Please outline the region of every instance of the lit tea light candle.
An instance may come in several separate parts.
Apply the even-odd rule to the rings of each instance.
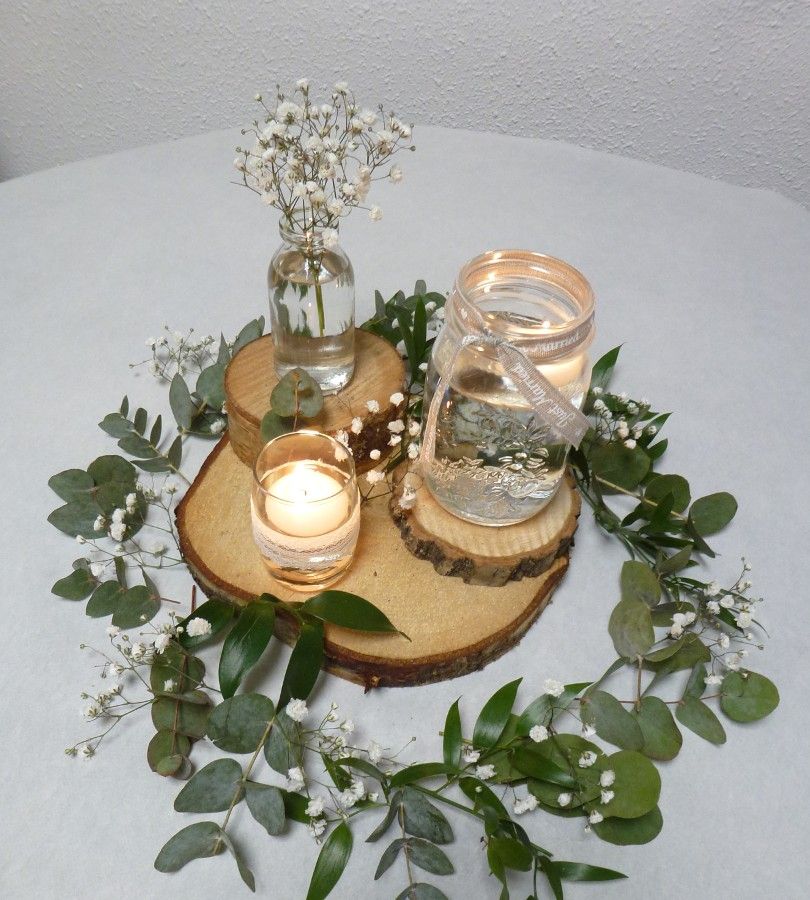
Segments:
[[[265,567],[273,578],[296,590],[318,590],[336,581],[350,565],[359,534],[360,518],[360,499],[351,455],[332,437],[314,431],[300,431],[280,436],[265,446],[256,461],[251,499],[251,513],[253,536]]]
[[[338,479],[306,462],[294,463],[291,470],[271,483],[265,502],[267,517],[271,524],[290,535],[301,537],[309,537],[326,534],[333,531],[346,521],[349,511],[349,499],[343,489],[344,485]]]

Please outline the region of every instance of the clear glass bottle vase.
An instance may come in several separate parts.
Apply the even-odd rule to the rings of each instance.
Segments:
[[[274,366],[280,378],[296,367],[304,368],[319,384],[325,393],[336,393],[351,380],[355,366],[354,333],[355,290],[352,264],[340,246],[333,242],[326,246],[321,229],[305,228],[297,221],[291,223],[283,218],[279,226],[282,243],[273,256],[268,271],[271,329],[274,341]]]
[[[448,386],[439,406],[434,454],[426,463],[426,484],[438,502],[456,516],[479,525],[512,525],[534,516],[553,498],[563,478],[569,448],[538,416],[505,370],[493,345],[473,343],[458,351],[468,331],[456,307],[457,296],[478,308],[489,331],[521,350],[543,376],[576,408],[581,408],[589,386],[590,366],[587,350],[593,338],[594,295],[588,282],[576,269],[561,260],[526,250],[491,251],[472,259],[461,271],[445,308],[446,323],[435,341],[426,377],[425,409],[446,373]]]

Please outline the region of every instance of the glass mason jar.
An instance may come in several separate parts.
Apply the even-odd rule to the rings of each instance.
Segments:
[[[338,245],[325,246],[323,230],[303,227],[300,219],[291,223],[283,217],[279,225],[282,243],[272,258],[268,273],[271,327],[274,343],[274,366],[280,378],[296,367],[304,368],[319,384],[325,393],[336,393],[350,381],[354,371],[354,310],[355,306],[354,275],[350,260]]]
[[[458,296],[479,309],[490,331],[521,350],[547,380],[578,409],[582,407],[591,376],[587,349],[593,338],[594,294],[584,275],[562,260],[530,251],[504,250],[484,253],[463,266],[445,308],[445,324],[434,344],[426,378],[425,410],[449,365],[449,381],[439,409],[433,458],[426,460],[424,474],[428,488],[439,503],[451,513],[473,523],[496,526],[514,524],[532,517],[550,501],[562,481],[569,449],[537,415],[506,372],[493,345],[473,343],[457,351],[467,331],[456,305]]]
[[[356,480],[352,456],[342,444],[330,436],[319,432],[304,430],[281,435],[264,446],[255,463],[251,497],[251,516],[254,540],[268,573],[276,580],[294,590],[315,591],[333,583],[349,568],[355,549],[360,529],[360,496]]]

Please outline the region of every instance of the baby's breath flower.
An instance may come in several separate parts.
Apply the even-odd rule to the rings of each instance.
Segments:
[[[372,449],[369,454],[370,459],[376,461],[380,459],[381,455],[381,451],[378,449]]]
[[[579,756],[578,765],[582,768],[589,768],[596,762],[597,756],[595,752],[589,750],[584,752]]]
[[[369,412],[373,414],[380,412],[380,405],[378,401],[373,399],[366,401],[366,406]]]
[[[544,681],[543,690],[545,694],[555,697],[560,697],[564,690],[564,684],[557,680],[548,678]]]
[[[549,735],[547,727],[540,725],[534,725],[529,732],[529,736],[532,741],[539,743],[548,739]]]
[[[494,765],[489,764],[485,765],[477,765],[475,771],[475,776],[482,780],[487,780],[493,778],[495,775],[495,769]]]
[[[538,805],[538,800],[534,795],[530,794],[524,799],[516,800],[513,805],[513,810],[516,815],[521,815],[536,809]]]
[[[401,419],[396,419],[395,421],[389,422],[387,426],[388,430],[395,434],[401,434],[405,429],[405,422]]]
[[[363,428],[363,420],[359,417],[354,417],[351,422],[350,429],[354,434],[359,435]]]
[[[465,745],[462,752],[462,759],[468,765],[477,763],[480,757],[480,751],[475,750],[471,747]]]
[[[289,718],[296,722],[302,722],[309,712],[305,700],[293,698],[287,704],[285,710]]]
[[[601,772],[599,781],[601,787],[607,788],[613,785],[615,781],[615,773],[612,769],[607,769]]]
[[[588,818],[588,822],[592,825],[598,824],[603,821],[603,815],[599,811],[595,810],[589,814]]]
[[[382,757],[383,748],[376,740],[371,740],[368,745],[367,754],[371,763],[378,763]]]
[[[567,807],[571,802],[572,798],[572,794],[569,792],[563,792],[558,795],[557,800],[558,805],[562,807]]]
[[[417,497],[417,491],[410,485],[405,485],[399,498],[398,503],[399,507],[405,510],[412,509],[415,505]]]
[[[399,392],[395,392],[389,397],[389,402],[395,406],[399,406],[403,403],[405,398],[403,393]]]
[[[186,633],[191,637],[200,637],[210,634],[212,629],[210,623],[207,619],[200,617],[195,617],[189,621],[186,627]]]
[[[365,477],[367,482],[372,485],[378,484],[385,479],[385,474],[378,470],[371,470],[366,473]]]

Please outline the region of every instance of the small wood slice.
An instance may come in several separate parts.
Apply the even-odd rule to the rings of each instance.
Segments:
[[[357,471],[363,472],[377,464],[369,458],[370,450],[379,449],[383,459],[390,453],[388,423],[399,417],[404,410],[389,401],[392,395],[403,390],[405,379],[405,365],[397,351],[386,340],[357,328],[355,332],[356,366],[353,378],[343,390],[325,398],[323,410],[318,417],[306,420],[306,426],[334,435],[342,429],[347,432]],[[243,347],[228,366],[225,377],[225,387],[229,432],[234,451],[242,462],[252,467],[264,443],[260,435],[261,420],[270,408],[270,394],[278,379],[273,365],[274,349],[272,335],[267,335]],[[350,426],[354,417],[362,419],[363,427],[359,434],[351,433]],[[379,405],[379,413],[370,413],[366,403],[374,399]]]
[[[562,549],[542,574],[509,582],[498,588],[465,583],[462,579],[439,576],[432,563],[409,554],[389,513],[387,496],[362,505],[360,539],[352,566],[335,588],[364,596],[380,608],[408,636],[364,634],[327,625],[325,669],[344,678],[370,687],[414,685],[448,679],[480,668],[517,644],[543,609],[568,567],[568,553]],[[302,600],[307,596],[284,588],[268,576],[252,539],[249,502],[251,471],[238,460],[227,435],[217,444],[177,510],[177,526],[183,553],[193,576],[206,595],[244,605],[265,591],[289,601]],[[276,619],[276,635],[289,643],[295,639],[295,625],[287,616]]]
[[[452,515],[440,505],[420,479],[412,474],[402,478],[390,501],[391,515],[399,530],[406,547],[417,557],[431,562],[438,574],[459,577],[468,584],[501,586],[510,581],[538,575],[548,570],[561,555],[566,555],[576,530],[581,503],[573,478],[567,474],[556,494],[541,512],[525,522],[509,526],[493,527],[472,524]],[[415,504],[408,510],[401,509],[399,502],[403,487],[408,483],[418,485]]]

